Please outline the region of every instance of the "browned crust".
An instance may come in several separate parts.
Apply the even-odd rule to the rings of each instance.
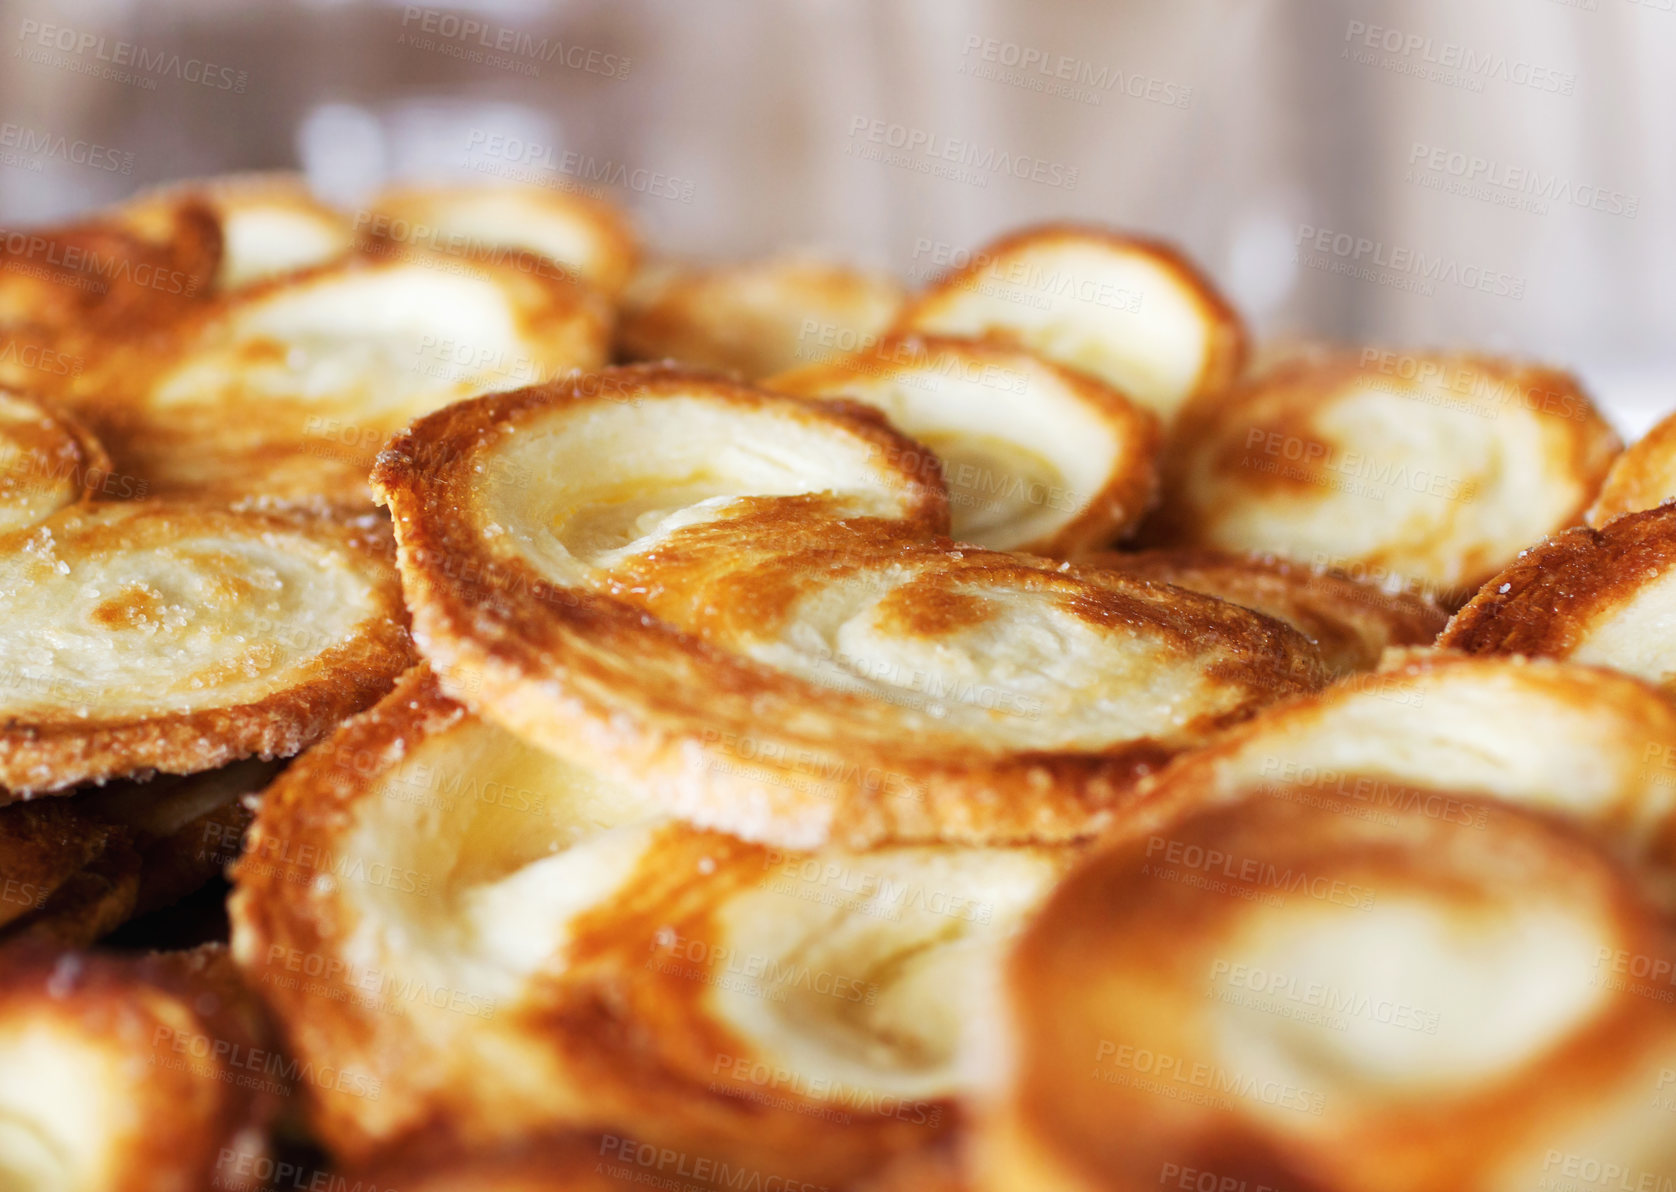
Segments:
[[[1676,506],[1665,506],[1621,515],[1599,530],[1577,525],[1524,552],[1506,569],[1487,580],[1477,594],[1455,614],[1437,645],[1473,654],[1520,654],[1565,658],[1583,642],[1593,621],[1608,610],[1633,598],[1643,586],[1660,578],[1676,559]]]
[[[645,1160],[626,1156],[627,1134],[685,1154],[694,1165],[842,1185],[899,1154],[913,1154],[949,1135],[966,1116],[955,1098],[825,1101],[805,1088],[777,1087],[773,1101],[763,1099],[761,1081],[718,1067],[718,1060],[753,1056],[753,1047],[716,1018],[708,1002],[730,948],[716,912],[731,895],[770,883],[786,863],[785,855],[727,837],[665,822],[615,895],[573,918],[562,955],[541,966],[521,992],[482,1022],[462,1021],[460,1031],[509,1037],[569,1087],[507,1116],[484,1099],[495,1078],[446,1041],[436,1040],[398,1010],[376,1005],[343,943],[363,915],[339,884],[315,879],[345,853],[345,834],[388,770],[467,716],[422,665],[406,674],[387,698],[302,757],[266,792],[247,851],[236,870],[232,911],[238,960],[286,1030],[296,1056],[368,1074],[383,1086],[376,1105],[330,1088],[305,1087],[311,1125],[340,1154],[358,1163],[419,1148],[451,1161],[466,1151],[573,1125],[612,1131],[605,1165],[629,1168],[644,1180]],[[523,1170],[518,1143],[486,1159],[485,1171],[509,1176]],[[697,962],[672,950],[668,939],[709,941]],[[305,958],[318,980],[297,981],[298,958]]]
[[[889,336],[869,351],[824,364],[816,364],[767,378],[764,387],[799,396],[819,398],[843,395],[850,381],[911,370],[939,353],[970,356],[1004,368],[1045,371],[1110,426],[1120,446],[1105,484],[1086,499],[1081,508],[1051,535],[1010,548],[1023,552],[1067,558],[1103,546],[1129,534],[1151,510],[1159,497],[1158,457],[1162,434],[1156,417],[1095,377],[1056,364],[1040,356],[999,343],[908,333]]]
[[[648,615],[632,581],[618,585],[624,600],[551,583],[518,557],[497,555],[486,546],[469,503],[469,485],[489,427],[516,425],[520,414],[587,397],[585,380],[464,402],[418,422],[382,456],[374,481],[390,504],[416,637],[448,690],[530,740],[624,779],[649,783],[695,822],[795,848],[831,839],[859,847],[888,840],[944,840],[977,843],[1078,838],[1096,830],[1148,774],[1184,746],[1140,738],[1081,753],[979,752],[965,739],[907,740],[892,708],[762,667]],[[1207,735],[1281,696],[1311,689],[1320,682],[1319,658],[1295,630],[1223,602],[1102,573],[1085,578],[1067,566],[925,539],[925,525],[849,518],[836,533],[798,528],[796,502],[771,502],[726,525],[743,557],[756,552],[787,576],[802,568],[876,566],[893,559],[967,572],[980,583],[986,570],[1033,585],[1058,588],[1088,616],[1116,625],[1136,616],[1189,650],[1196,640],[1229,648],[1228,681],[1249,691],[1236,710],[1194,727]],[[650,371],[609,374],[652,395],[664,386],[694,383],[690,374]],[[854,418],[831,405],[744,391],[730,400],[789,403],[813,418]],[[878,422],[861,421],[845,429],[875,439],[889,460],[916,453]],[[483,677],[480,691],[466,692],[448,678],[459,671]],[[679,600],[683,588],[662,578],[651,591]],[[927,492],[921,504],[941,513],[941,499]]]
[[[373,225],[360,231],[362,250],[377,258],[410,252],[414,236],[397,237],[390,229],[380,231],[376,218],[435,224],[437,213],[457,201],[468,201],[485,193],[517,195],[537,205],[560,208],[585,222],[602,249],[603,264],[586,273],[564,262],[555,262],[568,274],[616,298],[634,275],[640,261],[640,245],[626,214],[611,204],[585,196],[536,187],[479,185],[475,186],[424,186],[393,188],[380,193],[367,207],[366,222]],[[505,247],[453,243],[465,237],[443,235],[446,247],[430,239],[424,245],[434,250],[479,260],[504,259]],[[516,254],[521,267],[536,260],[551,260],[527,248]]]
[[[337,942],[356,922],[336,884],[313,882],[314,871],[341,854],[339,835],[376,777],[432,735],[448,730],[468,713],[439,692],[430,671],[421,664],[404,673],[383,700],[342,722],[330,737],[298,758],[267,790],[232,876],[236,887],[228,906],[234,926],[234,954],[251,989],[272,1009],[291,1055],[326,1060],[347,1072],[382,1070],[390,1058],[409,1054],[402,1023],[396,1014],[357,1011],[358,999],[322,1003],[316,982],[300,982],[286,964],[305,957],[315,969],[338,956]],[[413,1064],[405,1081],[392,1081],[370,1102],[365,1084],[305,1083],[299,1090],[312,1129],[340,1155],[360,1160],[374,1153],[384,1138],[362,1118],[369,1108],[390,1122],[415,1121],[424,1116],[434,1073]]]
[[[637,282],[624,293],[615,345],[618,359],[628,361],[670,360],[691,367],[724,370],[752,381],[805,363],[797,346],[777,342],[786,328],[775,321],[785,317],[787,308],[820,320],[822,326],[871,338],[885,329],[854,325],[853,316],[873,301],[901,302],[902,290],[893,279],[833,262],[789,256],[730,264],[707,266],[666,262],[670,272],[654,289]],[[750,311],[739,318],[717,319],[718,296],[780,274],[791,274],[790,280],[780,279],[786,290],[784,307]],[[815,277],[817,285],[805,291],[803,281]],[[807,299],[817,289],[822,292],[818,303]]]
[[[1239,312],[1221,293],[1206,273],[1178,247],[1167,241],[1098,225],[1061,221],[1032,225],[1011,231],[974,251],[968,265],[941,275],[906,303],[892,328],[897,331],[914,331],[916,315],[934,306],[948,293],[976,288],[991,264],[1016,250],[1047,240],[1094,240],[1125,251],[1137,251],[1158,259],[1195,297],[1211,331],[1205,359],[1191,397],[1221,391],[1241,375],[1250,352],[1249,336]]]
[[[351,1170],[340,1179],[349,1187],[371,1192],[618,1192],[623,1189],[644,1189],[666,1179],[684,1192],[726,1192],[730,1189],[783,1187],[786,1192],[806,1192],[797,1181],[771,1183],[773,1173],[733,1167],[720,1172],[714,1157],[675,1151],[621,1135],[578,1133],[543,1135],[483,1150],[464,1150],[447,1140],[429,1136],[406,1141],[367,1166]]]
[[[1500,1069],[1490,1079],[1440,1081],[1424,1096],[1395,1097],[1376,1083],[1360,1091],[1336,1084],[1307,1128],[1273,1127],[1274,1115],[1232,1097],[1166,1098],[1198,1063],[1215,1066],[1220,1050],[1205,987],[1215,958],[1239,958],[1225,932],[1256,916],[1355,914],[1358,897],[1379,905],[1415,889],[1473,915],[1532,891],[1575,890],[1600,906],[1607,933],[1600,944],[1649,960],[1671,956],[1662,919],[1613,860],[1569,824],[1507,806],[1495,807],[1487,829],[1456,824],[1413,809],[1382,823],[1358,817],[1348,799],[1253,798],[1192,809],[1154,832],[1116,838],[1061,885],[1028,929],[1008,964],[1007,984],[1015,1042],[1015,1072],[998,1119],[984,1135],[987,1187],[1118,1188],[1157,1186],[1164,1163],[1273,1188],[1378,1187],[1392,1192],[1501,1187],[1509,1162],[1538,1163],[1612,1097],[1638,1093],[1650,1055],[1668,1054],[1676,1034],[1676,1011],[1637,982],[1607,983],[1598,1009],[1525,1064]],[[1301,894],[1286,895],[1280,909],[1256,909],[1276,887],[1243,867],[1248,860],[1341,883],[1325,909]],[[1169,880],[1157,854],[1166,844],[1236,861],[1204,885]],[[1126,1044],[1181,1063],[1183,1075],[1126,1079],[1119,1047]],[[1304,1112],[1302,1089],[1286,1108]],[[1451,1015],[1458,1006],[1427,1007]]]
[[[1614,462],[1586,519],[1589,525],[1599,528],[1623,514],[1656,507],[1676,498],[1676,413],[1659,421],[1638,441],[1627,448]]]
[[[1193,486],[1190,472],[1208,459],[1217,478],[1237,477],[1237,500],[1243,503],[1302,490],[1335,491],[1325,463],[1333,447],[1310,423],[1316,409],[1362,377],[1393,389],[1393,400],[1402,401],[1411,383],[1427,393],[1426,383],[1389,375],[1361,363],[1357,353],[1348,349],[1320,349],[1285,358],[1261,374],[1251,375],[1226,390],[1196,398],[1183,410],[1165,459],[1162,505],[1141,533],[1144,543],[1157,546],[1214,546],[1213,529],[1221,508]],[[1565,428],[1563,459],[1537,463],[1576,480],[1580,497],[1548,528],[1553,531],[1578,522],[1622,446],[1572,374],[1536,364],[1466,354],[1409,352],[1407,356],[1435,366],[1443,374],[1457,374],[1505,387],[1490,397],[1499,402],[1515,391],[1525,400],[1538,393],[1543,406],[1533,411],[1554,428]],[[1398,543],[1331,560],[1339,569],[1370,568],[1376,572],[1420,581],[1444,604],[1457,605],[1502,565],[1517,545],[1509,543],[1501,554],[1481,550],[1460,561],[1466,576],[1456,585],[1404,571],[1392,559]],[[1318,450],[1315,460],[1290,460],[1288,472],[1246,467],[1240,462],[1248,452],[1241,440],[1261,431]],[[1484,395],[1474,392],[1461,397],[1464,404],[1485,403]]]
[[[0,950],[0,1031],[39,1024],[68,1032],[127,1068],[141,1122],[138,1130],[109,1139],[118,1150],[110,1192],[167,1192],[183,1188],[237,1187],[238,1162],[260,1154],[287,1092],[286,1068],[272,1048],[268,1024],[240,984],[223,947],[212,944],[189,952],[128,956],[84,953],[14,944]]]
[[[290,756],[327,732],[333,724],[378,699],[412,658],[398,578],[389,566],[388,531],[376,522],[349,525],[293,513],[233,512],[165,502],[122,504],[127,519],[203,519],[234,534],[299,536],[338,547],[345,565],[359,568],[377,597],[380,611],[363,623],[358,635],[325,650],[297,685],[250,704],[136,718],[111,719],[76,715],[74,709],[28,720],[0,719],[0,804],[93,780],[132,776],[150,770],[184,774],[210,769],[253,755],[268,758]],[[52,521],[61,548],[72,544],[76,522],[63,518]]]
[[[67,468],[79,481],[80,497],[78,503],[84,504],[104,494],[112,475],[111,460],[101,443],[82,422],[56,403],[0,383],[0,397],[32,406],[49,425],[47,433],[36,443],[23,445],[32,460],[36,459],[48,476],[58,476]],[[0,476],[0,500],[4,500],[7,489],[7,479]]]
[[[1085,566],[1107,568],[1228,600],[1289,623],[1314,642],[1334,675],[1375,668],[1386,647],[1432,644],[1448,620],[1448,613],[1434,601],[1420,595],[1388,591],[1323,567],[1312,566],[1271,555],[1188,548],[1132,552],[1105,552],[1082,559]]]
[[[325,430],[312,429],[323,413],[318,403],[264,396],[246,401],[233,389],[225,408],[153,410],[148,391],[178,365],[190,360],[200,344],[219,349],[218,330],[272,296],[336,276],[376,271],[431,259],[440,267],[484,275],[511,294],[523,344],[545,344],[554,355],[544,359],[532,352],[537,375],[603,361],[609,349],[612,313],[601,296],[561,275],[525,273],[507,264],[463,261],[415,251],[398,260],[376,261],[358,255],[257,282],[199,305],[176,317],[155,319],[148,333],[116,337],[89,353],[90,369],[74,379],[64,399],[107,446],[119,472],[144,484],[147,494],[231,503],[253,498],[304,504],[353,513],[373,507],[366,480],[381,445],[400,428],[388,415],[357,420],[353,410],[328,409]],[[208,478],[180,474],[174,460],[200,464],[207,459],[218,465]],[[251,443],[253,429],[261,430],[260,441]]]

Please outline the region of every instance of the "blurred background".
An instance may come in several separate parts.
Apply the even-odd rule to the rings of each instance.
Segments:
[[[240,169],[300,167],[324,195],[347,204],[393,178],[513,180],[606,197],[631,210],[654,249],[717,258],[811,245],[921,281],[1007,225],[1056,218],[1092,219],[1177,240],[1219,280],[1265,339],[1304,336],[1421,347],[1467,345],[1539,357],[1577,369],[1626,433],[1636,434],[1676,401],[1676,0],[702,0],[479,0],[435,6],[365,0],[0,0],[0,227],[60,219],[165,180]]]

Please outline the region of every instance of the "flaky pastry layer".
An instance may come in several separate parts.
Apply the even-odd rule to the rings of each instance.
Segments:
[[[1157,414],[1166,429],[1189,399],[1221,390],[1240,374],[1248,348],[1243,322],[1207,277],[1177,249],[1161,242],[1085,225],[1049,224],[1016,230],[976,250],[910,300],[894,324],[894,330],[993,339],[1018,345],[1065,366],[1090,373]]]
[[[40,525],[0,538],[0,658],[5,658],[6,682],[0,689],[0,801],[143,772],[192,773],[249,756],[288,756],[322,735],[332,724],[380,696],[411,658],[398,581],[388,561],[389,535],[377,523],[345,524],[298,515],[239,512],[162,501],[99,504],[63,510]]]
[[[770,377],[765,387],[809,398],[847,397],[877,408],[899,429],[931,448],[941,460],[950,495],[952,537],[982,546],[1064,556],[1107,545],[1134,528],[1157,499],[1157,419],[1110,387],[1022,351],[989,342],[909,335],[890,337],[868,350]]]

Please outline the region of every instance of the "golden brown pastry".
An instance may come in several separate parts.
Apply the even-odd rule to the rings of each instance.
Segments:
[[[1447,621],[1448,613],[1424,596],[1360,581],[1335,571],[1274,556],[1202,549],[1099,553],[1081,560],[1088,567],[1099,567],[1225,599],[1281,620],[1299,630],[1318,648],[1331,673],[1338,675],[1374,668],[1387,647],[1432,644]]]
[[[1502,1192],[1549,1187],[1659,1187],[1676,1179],[1676,1143],[1666,1099],[1676,1054],[1676,1010],[1668,980],[1676,954],[1663,918],[1622,868],[1571,824],[1498,803],[1476,824],[1431,813],[1431,804],[1476,794],[1428,786],[1418,802],[1368,818],[1350,795],[1280,783],[1275,790],[1187,808],[1179,819],[1114,840],[1060,886],[1012,954],[1006,975],[1012,1032],[995,1116],[974,1132],[981,1189],[1044,1192],[1181,1188],[1313,1189],[1319,1192]]]
[[[0,535],[36,523],[63,507],[99,496],[140,496],[131,482],[112,474],[107,454],[86,428],[68,414],[22,392],[0,386]]]
[[[950,495],[952,537],[982,546],[1066,557],[1108,544],[1132,530],[1157,499],[1157,419],[1100,382],[1000,344],[916,336],[892,336],[868,351],[776,375],[763,382],[767,388],[809,398],[851,398],[881,410],[895,427],[931,448],[939,456]]]
[[[1247,351],[1246,332],[1237,313],[1193,263],[1169,244],[1089,226],[1051,223],[1017,230],[973,252],[968,263],[940,278],[910,300],[894,324],[895,330],[993,339],[1018,345],[1065,366],[1088,372],[1157,414],[1167,429],[1189,399],[1221,390],[1240,374]]]
[[[892,278],[802,255],[782,255],[755,261],[709,267],[659,261],[642,269],[623,294],[617,338],[618,358],[633,361],[667,361],[736,373],[747,380],[755,380],[876,342],[903,302],[903,289]]]
[[[1497,799],[1576,819],[1625,857],[1647,866],[1660,898],[1676,899],[1676,708],[1649,685],[1612,671],[1543,659],[1465,655],[1448,651],[1392,650],[1377,673],[1349,676],[1315,695],[1270,709],[1171,767],[1156,780],[1137,822],[1160,823],[1180,807],[1235,797],[1260,784],[1288,784],[1323,796],[1346,795],[1361,814],[1374,819],[1414,806],[1459,823],[1482,823],[1488,799]],[[1445,802],[1428,797],[1429,788],[1454,792]]]
[[[313,196],[302,176],[279,172],[228,175],[182,182],[141,193],[108,213],[111,220],[152,241],[164,244],[179,234],[173,229],[182,208],[195,207],[209,211],[218,234],[219,250],[213,274],[213,289],[225,292],[330,262],[351,252],[355,237],[348,217]]]
[[[559,277],[524,273],[510,266],[415,255],[377,265],[357,260],[271,281],[218,300],[147,345],[120,348],[80,381],[73,406],[111,451],[117,471],[144,479],[153,493],[228,501],[249,497],[370,509],[366,478],[378,450],[409,420],[464,396],[523,385],[601,363],[609,340],[608,313],[597,296]]]
[[[1491,578],[1453,618],[1438,644],[1472,654],[1520,654],[1560,658],[1622,670],[1676,693],[1676,643],[1668,631],[1676,599],[1676,505],[1625,514],[1598,530],[1577,526],[1523,552],[1509,567]]]
[[[1656,424],[1638,441],[1626,449],[1614,462],[1587,516],[1587,524],[1599,528],[1622,514],[1656,507],[1676,497],[1676,415],[1669,415]]]
[[[355,219],[365,252],[378,257],[399,256],[414,249],[507,263],[525,271],[549,271],[555,266],[615,298],[629,282],[638,264],[639,246],[625,214],[604,202],[549,189],[511,185],[407,186],[379,194]]]
[[[626,371],[457,405],[414,424],[383,456],[374,482],[391,505],[406,593],[420,646],[448,689],[528,740],[654,787],[676,814],[747,837],[794,847],[918,840],[1004,841],[1073,839],[1096,831],[1153,768],[1276,698],[1312,689],[1322,680],[1320,658],[1295,630],[1227,603],[1102,572],[1097,581],[1051,561],[982,550],[931,536],[944,507],[918,474],[924,451],[842,406],[751,391],[672,371]]]
[[[183,1189],[254,1188],[239,1177],[265,1155],[267,1128],[291,1091],[291,1079],[318,1077],[298,1070],[274,1049],[265,1021],[243,990],[223,948],[134,957],[12,948],[0,949],[0,1186],[11,1192],[179,1192]]]
[[[380,696],[411,657],[397,579],[388,561],[388,532],[374,522],[350,525],[290,514],[225,511],[165,502],[123,502],[64,509],[39,525],[0,538],[0,774],[0,804],[35,793],[148,772],[193,773],[252,755],[285,757],[321,736],[333,723]]]
[[[729,1166],[837,1187],[940,1139],[964,1117],[969,1045],[994,1029],[985,1009],[1001,948],[1073,858],[1070,848],[897,847],[870,853],[776,851],[664,819],[646,791],[527,747],[443,697],[423,670],[411,673],[388,698],[297,761],[265,795],[232,898],[235,952],[251,983],[277,1012],[300,1061],[338,1064],[344,1085],[308,1088],[313,1127],[353,1163],[434,1129],[468,1150],[572,1128],[606,1131]]]
[[[1569,373],[1483,357],[1429,356],[1408,376],[1347,352],[1292,360],[1187,410],[1166,475],[1164,503],[1150,536],[1160,543],[1270,552],[1343,569],[1372,568],[1404,577],[1457,602],[1532,542],[1581,518],[1619,448],[1617,438]]]

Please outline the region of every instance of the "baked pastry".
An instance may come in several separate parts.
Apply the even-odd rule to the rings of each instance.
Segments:
[[[1663,979],[1676,955],[1661,915],[1619,865],[1575,827],[1528,810],[1494,804],[1481,825],[1431,813],[1432,803],[1475,794],[1428,786],[1418,802],[1367,818],[1351,796],[1281,783],[1278,794],[1189,807],[1178,820],[1114,840],[1058,888],[1014,950],[1007,967],[1011,1038],[995,1116],[974,1132],[980,1188],[1009,1192],[1213,1187],[1418,1192],[1535,1189],[1585,1170],[1578,1187],[1603,1186],[1594,1173],[1652,1188],[1676,1179],[1676,1152],[1664,1103],[1676,1054],[1676,1009]]]
[[[1102,552],[1082,560],[1085,566],[1103,568],[1217,597],[1255,610],[1294,626],[1316,646],[1331,673],[1341,675],[1374,668],[1387,647],[1432,644],[1449,618],[1439,605],[1421,595],[1360,581],[1328,568],[1295,562],[1277,556],[1202,549]]]
[[[1051,223],[1014,231],[971,253],[965,264],[936,280],[909,301],[893,325],[896,330],[950,336],[991,338],[1018,345],[1063,365],[1088,372],[1155,413],[1167,429],[1183,405],[1195,396],[1219,391],[1241,374],[1247,350],[1246,333],[1237,313],[1193,263],[1168,244],[1090,226]]]
[[[398,582],[387,560],[388,533],[378,524],[347,525],[299,515],[231,512],[166,502],[124,502],[68,508],[30,529],[0,538],[0,653],[7,681],[0,688],[0,803],[83,783],[150,772],[192,773],[249,756],[287,756],[322,735],[333,723],[382,695],[410,657]]]
[[[1643,682],[1610,671],[1544,659],[1466,655],[1434,650],[1392,650],[1379,673],[1349,676],[1314,696],[1276,707],[1177,763],[1156,780],[1144,811],[1131,817],[1134,822],[1162,823],[1183,806],[1226,800],[1268,783],[1347,796],[1360,813],[1374,819],[1413,805],[1461,823],[1482,823],[1487,800],[1498,799],[1577,819],[1623,855],[1647,867],[1661,897],[1676,898],[1676,706]],[[1449,801],[1430,800],[1426,790],[1454,792]]]
[[[1577,526],[1523,552],[1507,569],[1492,577],[1453,618],[1438,644],[1472,654],[1520,654],[1560,658],[1627,671],[1676,695],[1676,644],[1668,637],[1669,606],[1676,596],[1676,505],[1620,515],[1600,530]]]
[[[302,176],[281,172],[227,175],[183,182],[141,193],[110,212],[110,219],[155,243],[166,243],[178,234],[173,228],[182,208],[197,207],[210,212],[220,240],[213,275],[213,289],[225,292],[330,262],[349,253],[355,241],[350,221],[344,214],[314,197]]]
[[[112,476],[108,456],[86,428],[71,416],[21,392],[0,386],[0,535],[38,522],[60,508],[110,492],[116,495],[139,496],[123,478]]]
[[[614,298],[621,293],[637,270],[639,246],[627,218],[608,203],[535,186],[406,186],[381,193],[355,218],[364,250],[375,257],[398,256],[412,249],[507,263],[526,271],[549,271],[555,266]]]
[[[1626,449],[1614,462],[1587,516],[1588,524],[1598,528],[1625,513],[1654,508],[1676,497],[1676,413],[1659,421],[1638,441]]]
[[[136,957],[12,948],[0,949],[0,1186],[19,1192],[176,1192],[182,1189],[256,1189],[258,1181],[241,1175],[262,1165],[269,1126],[288,1096],[297,1069],[275,1051],[260,1010],[242,990],[222,948]]]
[[[1153,768],[1276,698],[1312,689],[1323,679],[1318,655],[1293,629],[1224,602],[1103,572],[1097,580],[1046,560],[981,550],[931,536],[944,506],[919,474],[925,452],[842,406],[762,393],[676,372],[626,370],[456,405],[416,423],[382,456],[373,481],[391,506],[407,600],[421,647],[449,690],[528,740],[655,790],[678,816],[785,847],[923,840],[982,842],[1073,839],[1095,832]],[[640,447],[627,468],[597,479],[593,462],[627,440]]]
[[[951,534],[960,541],[996,548],[1065,556],[1106,545],[1133,529],[1157,499],[1157,420],[1104,384],[1007,346],[979,341],[893,335],[869,350],[771,377],[763,384],[778,391],[811,398],[849,397],[881,410],[895,427],[931,448],[938,455],[950,494]]]
[[[79,385],[75,407],[109,449],[119,472],[144,479],[156,494],[226,500],[255,497],[370,509],[366,478],[378,449],[409,420],[466,395],[523,385],[601,363],[608,343],[608,314],[599,298],[562,278],[521,272],[512,266],[411,256],[381,265],[354,261],[280,279],[219,300],[148,348],[119,352]]]
[[[905,293],[897,282],[883,274],[862,271],[809,256],[790,254],[728,265],[703,266],[664,261],[642,268],[623,294],[616,345],[619,359],[631,361],[665,360],[735,373],[747,380],[755,380],[875,343],[899,309]]]
[[[1618,440],[1571,375],[1554,370],[1482,357],[1426,356],[1413,369],[1383,368],[1381,356],[1344,354],[1297,358],[1187,410],[1166,472],[1164,501],[1152,537],[1159,543],[1269,552],[1341,568],[1380,567],[1457,603],[1530,543],[1581,518],[1619,448]]]
[[[485,1147],[574,1127],[606,1131],[742,1168],[838,1186],[953,1129],[963,1114],[967,1032],[977,1028],[1000,948],[1073,858],[1070,848],[899,847],[866,854],[781,852],[663,819],[648,792],[527,747],[443,697],[423,670],[410,673],[389,697],[296,762],[265,795],[232,898],[235,952],[251,982],[275,1010],[300,1061],[336,1064],[377,1099],[321,1086],[308,1089],[313,1125],[337,1152],[357,1163],[436,1123],[454,1146]]]

